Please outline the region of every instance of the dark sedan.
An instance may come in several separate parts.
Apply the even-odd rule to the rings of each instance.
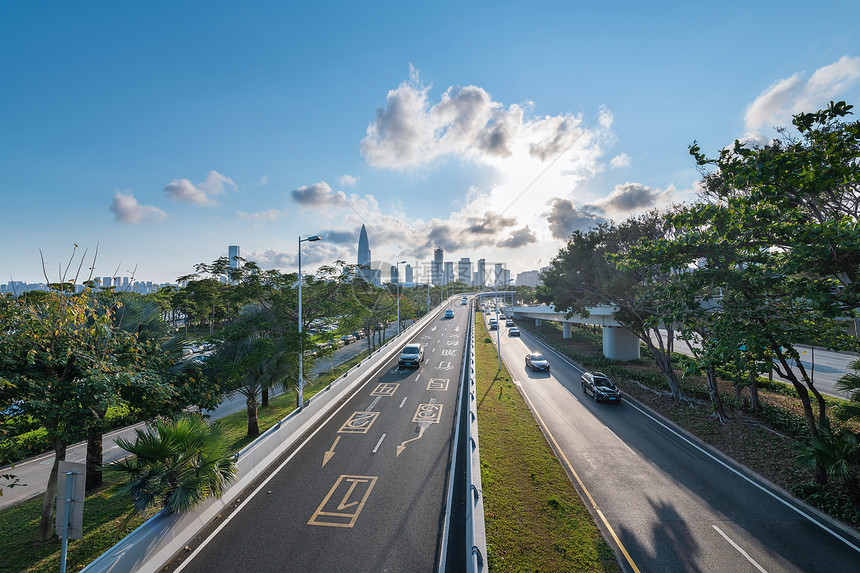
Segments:
[[[607,376],[600,372],[585,372],[581,378],[582,389],[584,393],[591,394],[595,401],[621,401],[621,392]]]
[[[525,365],[533,371],[541,371],[550,372],[550,366],[548,361],[541,353],[531,353],[526,355],[525,360]]]

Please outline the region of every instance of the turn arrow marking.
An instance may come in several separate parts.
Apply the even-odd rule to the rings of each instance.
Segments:
[[[405,449],[407,443],[420,439],[423,435],[426,428],[425,425],[420,426],[419,435],[415,438],[410,439],[402,442],[401,444],[397,446],[397,450],[396,457],[398,457]]]
[[[337,436],[334,442],[331,447],[328,451],[324,452],[324,457],[322,465],[324,467],[328,462],[335,454],[335,448],[338,443],[340,439],[340,436]]]

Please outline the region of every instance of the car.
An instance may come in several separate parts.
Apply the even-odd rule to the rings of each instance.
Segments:
[[[498,327],[498,322],[493,318],[492,317],[489,321],[489,326],[490,330],[496,330]]]
[[[424,359],[424,349],[421,344],[413,343],[405,345],[401,353],[398,363],[399,366],[409,367],[413,367],[417,368]]]
[[[365,338],[365,334],[363,330],[357,330],[352,333],[356,340],[359,340]]]
[[[533,352],[526,355],[525,360],[525,365],[533,371],[544,371],[548,373],[550,372],[550,366],[548,361],[541,353]]]
[[[445,318],[453,318],[454,316],[454,311],[451,309],[447,309],[445,312]]]
[[[461,305],[467,305],[468,303],[467,299],[464,298],[461,302]]]
[[[513,327],[514,325],[514,323],[512,319],[507,319],[506,322],[506,327]]]
[[[621,392],[604,373],[596,372],[586,372],[581,376],[581,383],[582,389],[585,394],[591,394],[595,401],[621,401]]]
[[[356,341],[356,337],[351,334],[345,334],[340,337],[340,340],[345,344],[349,344]]]
[[[514,326],[509,329],[509,336],[520,336],[520,331],[518,327]]]

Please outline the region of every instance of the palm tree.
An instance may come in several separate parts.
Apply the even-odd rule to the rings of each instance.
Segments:
[[[117,489],[117,493],[127,493],[131,495],[136,513],[141,513],[158,502],[168,513],[190,511],[209,496],[220,497],[228,485],[236,479],[237,465],[228,450],[228,440],[217,425],[210,427],[200,415],[185,415],[172,420],[157,419],[148,429],[135,429],[136,437],[134,441],[117,439],[117,444],[134,456],[107,465],[104,470],[126,475],[129,481]]]

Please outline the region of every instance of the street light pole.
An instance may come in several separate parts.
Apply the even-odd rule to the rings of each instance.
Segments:
[[[397,274],[396,272],[397,280],[396,290],[397,306],[397,320],[398,336],[401,331],[400,312],[400,308],[399,285],[400,281],[399,274],[399,265],[407,262],[405,261],[400,261],[396,263]]]
[[[299,371],[297,397],[299,409],[303,408],[303,387],[304,383],[303,376],[303,342],[302,307],[302,297],[301,290],[303,281],[301,267],[301,243],[317,241],[322,239],[318,236],[314,235],[303,240],[299,235],[298,244],[298,329],[300,346],[299,353]]]

